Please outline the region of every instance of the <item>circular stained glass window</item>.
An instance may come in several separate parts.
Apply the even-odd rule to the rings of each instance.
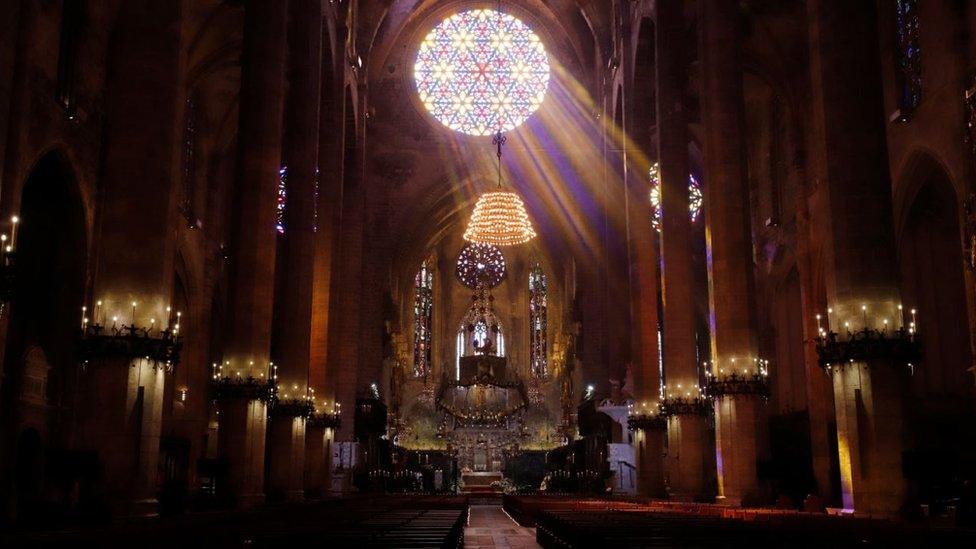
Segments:
[[[506,275],[506,265],[504,256],[499,248],[491,245],[471,243],[464,246],[458,257],[456,271],[458,279],[466,286],[473,289],[477,288],[479,282],[484,281],[489,288],[494,288],[503,281]]]
[[[520,20],[509,14],[490,9],[477,9],[458,13],[442,21],[426,37],[421,44],[417,55],[414,74],[419,95],[427,110],[440,122],[451,129],[471,135],[484,136],[516,128],[535,112],[544,100],[550,80],[550,67],[547,53],[538,36]]]

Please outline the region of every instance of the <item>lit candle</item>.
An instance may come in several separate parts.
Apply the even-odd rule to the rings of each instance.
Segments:
[[[81,309],[82,313],[81,315],[82,321],[81,325],[82,329],[84,329],[86,321],[86,315],[85,315],[87,308],[86,306],[82,306]]]
[[[11,219],[12,227],[11,232],[10,247],[9,251],[13,251],[16,245],[16,241],[17,227],[19,220],[18,216],[14,215]]]
[[[102,300],[96,301],[96,305],[94,311],[93,318],[97,324],[98,321],[98,316],[99,308],[100,308],[102,304]]]
[[[131,303],[132,309],[131,318],[131,322],[134,327],[135,324],[135,317],[137,304],[136,300]]]
[[[822,318],[820,314],[817,314],[816,316],[818,331],[818,333],[822,332],[822,328],[821,319]]]
[[[866,305],[862,305],[861,307],[863,320],[864,324],[864,328],[867,329],[868,327],[867,313],[867,309]]]
[[[912,320],[912,325],[913,327],[917,326],[917,320],[916,315],[917,311],[913,308],[910,312],[911,312]]]

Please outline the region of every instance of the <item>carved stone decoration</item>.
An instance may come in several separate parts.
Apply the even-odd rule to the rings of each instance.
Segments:
[[[47,404],[47,385],[48,377],[51,366],[44,351],[40,346],[36,345],[29,347],[24,356],[24,370],[20,398],[22,402],[41,406]]]

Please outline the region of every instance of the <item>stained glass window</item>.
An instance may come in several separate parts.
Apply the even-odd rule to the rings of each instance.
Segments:
[[[456,379],[460,381],[460,360],[463,355],[464,357],[465,347],[465,330],[463,325],[458,331],[456,339]]]
[[[285,213],[287,194],[287,176],[288,170],[287,166],[282,166],[279,171],[279,177],[277,189],[276,206],[276,229],[279,234],[284,234],[285,230]]]
[[[185,102],[182,156],[182,183],[180,205],[181,212],[188,222],[188,227],[195,228],[195,214],[194,209],[197,143],[196,122],[196,108],[192,98],[187,98]]]
[[[474,331],[472,337],[472,343],[475,349],[475,354],[484,354],[484,347],[489,338],[488,324],[481,320],[474,327]]]
[[[520,20],[509,14],[490,9],[477,9],[458,13],[444,20],[429,33],[420,45],[414,71],[418,93],[427,110],[440,122],[451,129],[472,135],[490,135],[518,127],[539,108],[545,98],[550,78],[550,67],[546,49],[536,34]]]
[[[429,373],[432,361],[432,317],[433,295],[433,273],[428,261],[424,261],[415,278],[414,325],[414,374],[418,377],[424,377]]]
[[[529,277],[530,349],[530,361],[532,372],[536,377],[545,378],[548,374],[547,347],[547,309],[548,293],[547,278],[540,264],[536,263],[530,272]]]
[[[480,282],[484,282],[490,288],[494,288],[503,281],[506,275],[506,263],[503,253],[498,247],[487,244],[469,243],[463,247],[457,259],[456,272],[459,280],[467,287],[475,289]]]
[[[895,0],[896,14],[897,34],[899,49],[898,61],[900,69],[901,90],[900,103],[903,119],[916,108],[921,100],[922,88],[922,78],[921,55],[919,40],[919,23],[918,4],[917,0]]]
[[[661,208],[660,185],[660,171],[658,163],[654,163],[649,170],[650,194],[650,200],[653,209],[652,226],[660,233]],[[689,208],[691,221],[694,223],[699,217],[703,203],[703,197],[701,185],[693,174],[689,174]]]

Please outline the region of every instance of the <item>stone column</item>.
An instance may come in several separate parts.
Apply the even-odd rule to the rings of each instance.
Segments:
[[[316,240],[315,230],[317,171],[318,163],[322,20],[321,0],[290,0],[288,38],[289,60],[284,159],[287,170],[284,234],[280,236],[282,279],[276,301],[278,324],[275,331],[280,406],[272,410],[270,434],[270,469],[268,493],[289,500],[302,499],[304,490],[305,448],[305,417],[299,416],[303,405],[310,405],[309,380],[313,275]]]
[[[363,160],[360,145],[361,128],[357,128],[355,102],[352,89],[346,88],[342,180],[341,226],[339,236],[337,263],[333,272],[333,285],[342,289],[334,298],[335,322],[330,326],[329,341],[329,365],[335,365],[335,375],[328,376],[335,394],[335,399],[350,415],[337,431],[337,440],[353,441],[353,424],[351,411],[355,410],[355,404],[359,367],[361,360],[359,350],[361,318],[358,305],[362,292],[361,278],[365,205],[365,194],[362,185]]]
[[[739,16],[737,4],[730,2],[703,2],[702,7],[702,51],[704,145],[706,173],[705,204],[707,230],[709,297],[710,302],[712,362],[709,386],[716,417],[716,457],[720,500],[736,505],[758,499],[757,452],[757,413],[762,402],[760,391],[765,385],[765,367],[759,363],[753,295],[751,235],[749,223],[749,191],[746,179],[742,80],[740,54]],[[725,382],[745,376],[741,385],[734,386]]]
[[[126,4],[119,15],[117,46],[111,60],[115,77],[109,83],[114,101],[109,102],[103,195],[95,240],[97,248],[93,297],[88,304],[91,324],[107,325],[101,334],[111,333],[113,326],[155,327],[151,334],[156,337],[167,318],[172,289],[175,248],[175,218],[174,182],[180,175],[179,165],[182,111],[181,52],[181,12],[179,3],[139,3]],[[76,447],[98,453],[104,496],[117,514],[141,513],[154,510],[164,388],[168,376],[166,364],[142,358],[133,359],[101,348],[85,367],[79,381]],[[85,342],[97,343],[98,335]]]
[[[276,199],[280,165],[283,106],[283,73],[286,57],[287,3],[268,0],[253,0],[246,3],[245,14],[239,128],[239,152],[235,211],[231,227],[232,249],[228,299],[227,338],[225,342],[223,374],[232,380],[252,378],[261,381],[269,378],[269,372],[276,241]],[[240,391],[220,399],[219,452],[228,465],[227,488],[241,506],[249,506],[263,501],[265,438],[267,419],[266,401],[249,392]]]
[[[641,495],[660,498],[666,496],[664,473],[664,442],[666,435],[666,422],[659,415],[661,377],[660,373],[658,331],[658,296],[659,292],[657,234],[652,224],[653,215],[648,178],[650,164],[647,153],[653,140],[651,133],[654,103],[649,100],[655,95],[649,84],[642,85],[649,77],[631,83],[629,87],[635,90],[635,95],[626,104],[632,121],[628,122],[628,163],[627,184],[629,216],[632,322],[631,337],[634,405],[631,414],[635,420],[645,417],[652,422],[632,421],[638,478],[638,490]]]
[[[313,279],[309,379],[309,387],[313,390],[317,413],[331,412],[335,397],[334,385],[328,367],[330,322],[333,299],[332,285],[333,259],[336,254],[338,223],[342,192],[342,133],[335,130],[341,122],[341,86],[336,85],[335,68],[328,44],[328,29],[323,25],[323,44],[319,134],[319,190],[317,204],[317,225]],[[317,426],[317,421],[307,424],[305,489],[307,494],[325,494],[331,489],[331,446],[334,429]]]
[[[630,189],[632,268],[631,280],[634,323],[632,353],[634,407],[632,411],[634,417],[657,416],[659,411],[661,378],[659,360],[658,323],[658,272],[657,235],[651,223],[653,213],[649,198],[649,188],[646,180],[635,175],[629,178]],[[654,421],[634,423],[634,443],[637,456],[638,476],[638,489],[641,494],[654,497],[666,496],[664,477],[664,439],[666,435],[666,425],[660,418]],[[649,173],[643,163],[636,163],[640,174]]]
[[[887,150],[875,3],[811,0],[807,5],[809,20],[814,133],[812,144],[813,170],[819,193],[824,191],[823,209],[814,214],[830,220],[824,231],[824,268],[830,331],[838,332],[841,348],[848,346],[849,332],[866,329],[882,330],[887,319],[891,330],[905,322],[899,309],[900,298],[892,219],[891,183]],[[854,360],[832,365],[843,505],[860,513],[895,515],[904,500],[905,484],[902,474],[903,429],[902,410],[907,368],[897,360],[869,352]]]
[[[683,14],[683,1],[657,3],[657,32],[655,36],[658,112],[658,154],[660,166],[662,214],[661,221],[661,236],[663,261],[662,286],[664,305],[663,341],[666,381],[666,407],[670,416],[668,420],[668,474],[673,497],[680,499],[693,499],[702,495],[704,488],[704,456],[706,440],[706,422],[698,402],[698,366],[696,353],[694,283],[688,185],[689,167],[688,150],[689,136],[683,104],[687,74],[687,39]]]

